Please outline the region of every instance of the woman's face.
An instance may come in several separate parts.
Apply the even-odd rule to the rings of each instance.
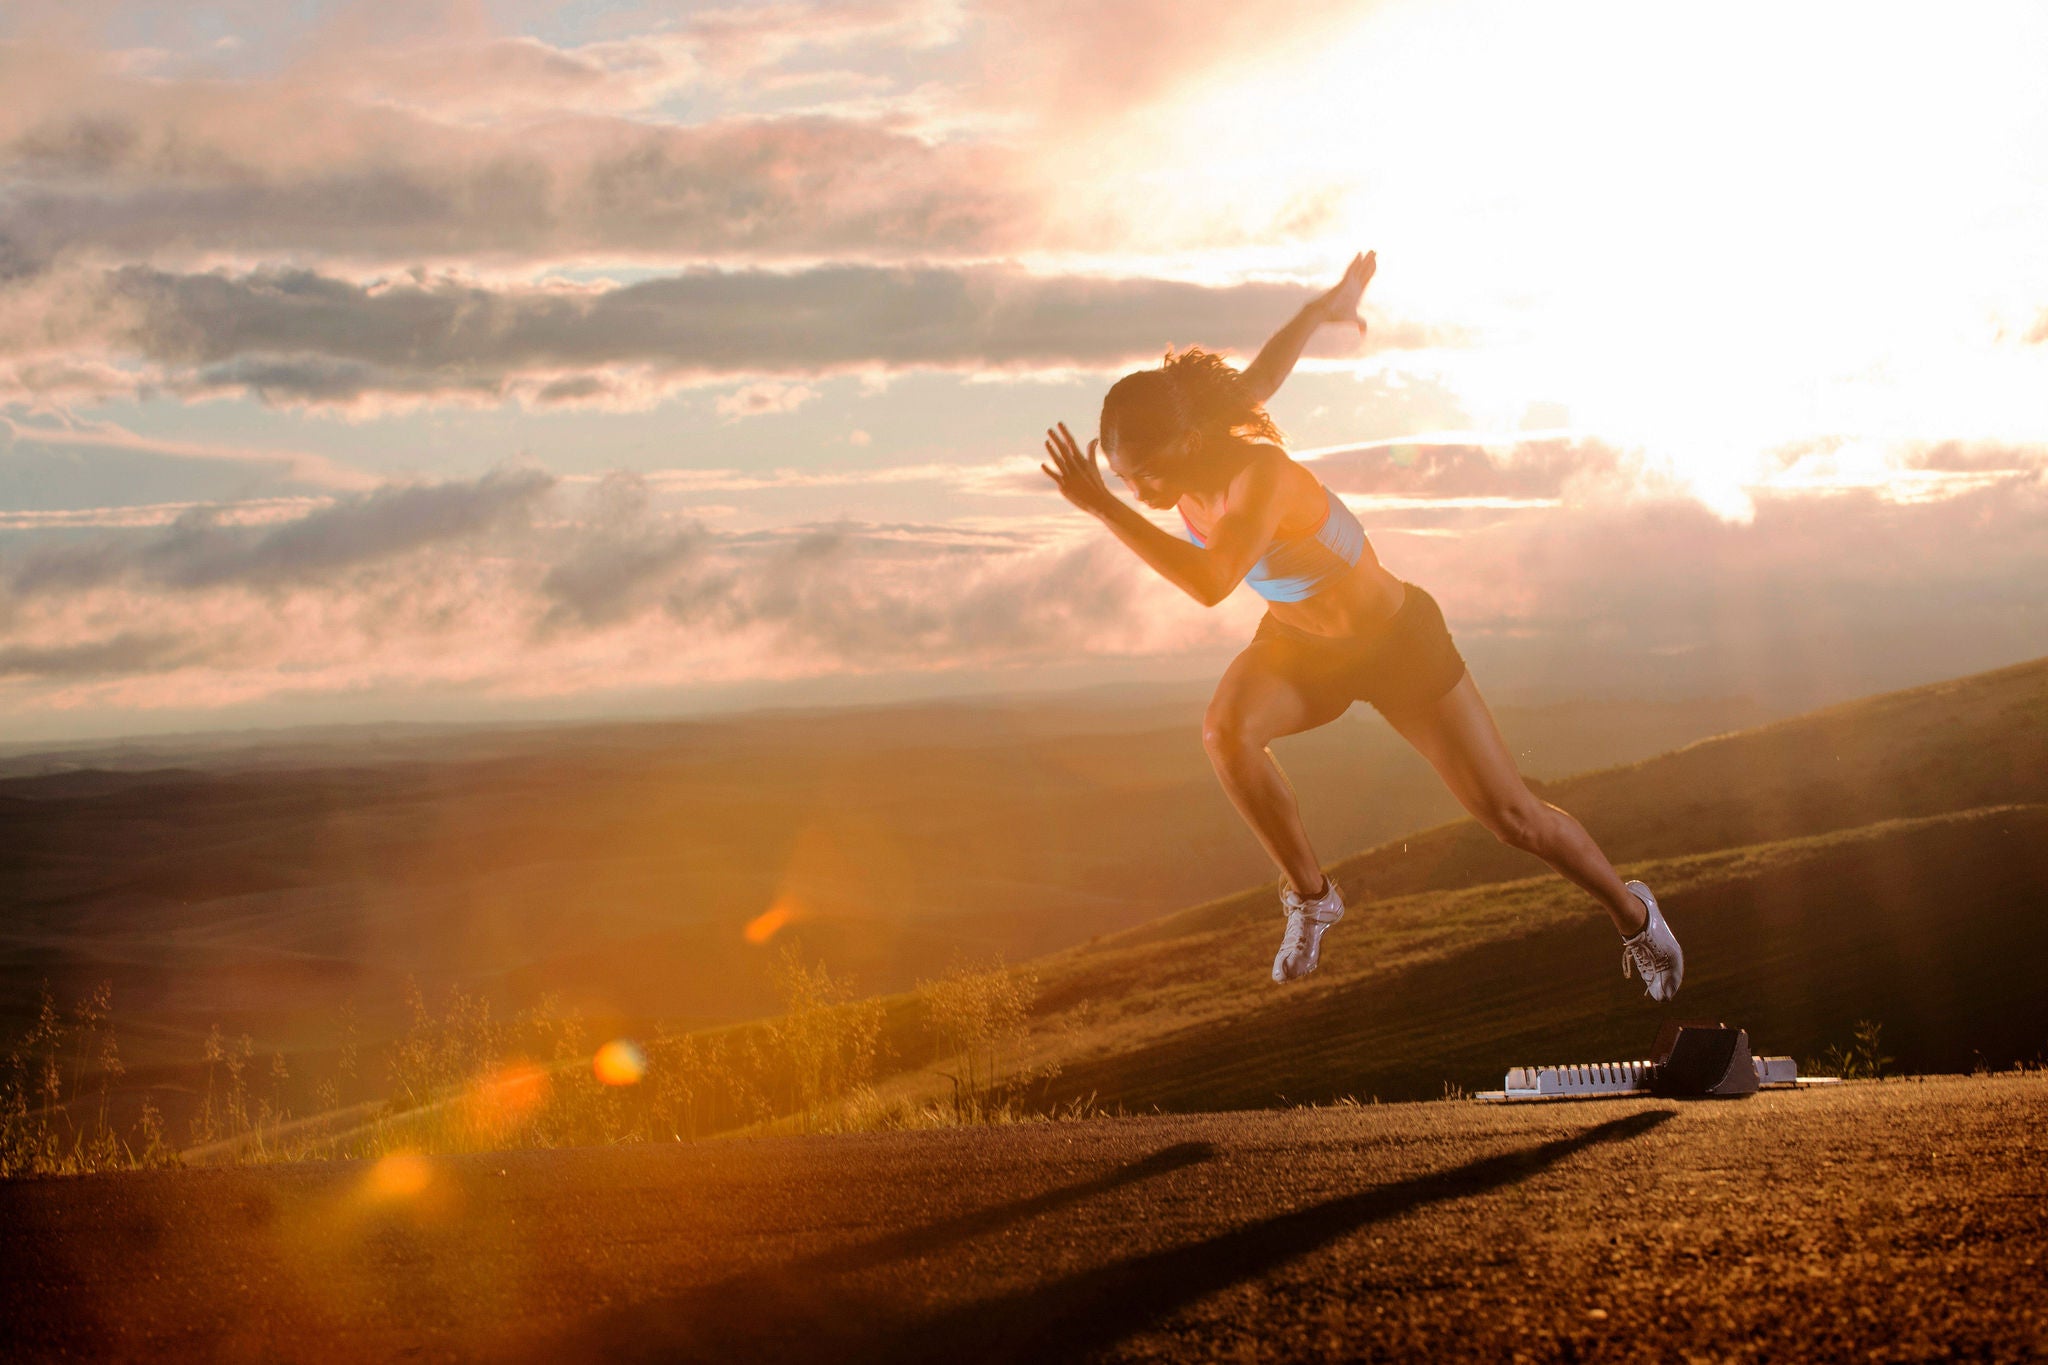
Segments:
[[[1112,446],[1105,442],[1105,459],[1111,471],[1121,479],[1134,498],[1146,506],[1161,510],[1173,507],[1189,489],[1185,481],[1193,433],[1186,433],[1162,448],[1144,449],[1127,442]]]

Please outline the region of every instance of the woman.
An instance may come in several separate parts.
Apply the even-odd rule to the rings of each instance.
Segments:
[[[1669,1000],[1683,980],[1683,953],[1646,885],[1622,880],[1575,818],[1530,793],[1469,674],[1432,596],[1381,567],[1353,513],[1288,453],[1263,405],[1291,371],[1307,339],[1321,324],[1350,323],[1365,331],[1357,310],[1377,259],[1371,252],[1354,258],[1341,281],[1281,328],[1242,374],[1199,348],[1169,354],[1163,368],[1125,375],[1104,398],[1099,438],[1083,453],[1063,423],[1047,433],[1048,475],[1071,504],[1096,517],[1155,571],[1208,607],[1245,582],[1271,603],[1251,642],[1226,670],[1204,716],[1204,744],[1224,789],[1280,870],[1286,928],[1271,974],[1280,983],[1314,972],[1323,935],[1345,912],[1339,888],[1324,875],[1303,830],[1293,792],[1266,746],[1275,738],[1327,725],[1357,700],[1368,701],[1429,761],[1464,807],[1503,842],[1536,855],[1599,900],[1623,939],[1623,972],[1639,974],[1652,1000]],[[1160,529],[1110,491],[1097,464],[1098,449],[1138,502],[1155,509],[1177,508],[1186,526],[1186,542]]]

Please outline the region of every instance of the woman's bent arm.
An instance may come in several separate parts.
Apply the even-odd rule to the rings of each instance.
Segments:
[[[1242,382],[1255,401],[1262,404],[1268,401],[1290,375],[1307,341],[1323,321],[1318,300],[1304,306],[1295,316],[1272,336],[1241,375]]]
[[[1285,456],[1275,451],[1270,457],[1253,459],[1232,481],[1227,500],[1232,510],[1218,519],[1202,547],[1164,531],[1109,490],[1095,461],[1095,442],[1083,453],[1063,424],[1048,433],[1046,448],[1058,468],[1041,466],[1068,500],[1100,521],[1160,575],[1207,607],[1221,603],[1250,570],[1271,540],[1281,514],[1279,484]]]
[[[1158,573],[1204,606],[1214,606],[1224,600],[1244,573],[1228,578],[1228,569],[1212,551],[1167,533],[1122,500],[1113,498],[1109,504],[1093,513],[1111,532]]]
[[[1376,269],[1376,253],[1369,252],[1355,257],[1336,286],[1306,305],[1265,344],[1240,378],[1256,401],[1266,403],[1290,375],[1312,333],[1323,324],[1352,320],[1363,337],[1366,325],[1357,315],[1361,295]]]

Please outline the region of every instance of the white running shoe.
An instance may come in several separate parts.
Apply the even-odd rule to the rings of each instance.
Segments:
[[[1342,918],[1345,909],[1336,881],[1326,877],[1326,890],[1321,896],[1306,900],[1284,885],[1280,894],[1287,918],[1286,929],[1272,968],[1273,981],[1279,983],[1301,978],[1315,971],[1318,965],[1321,939],[1328,928]]]
[[[1632,880],[1625,883],[1625,888],[1644,904],[1647,914],[1646,925],[1634,936],[1623,940],[1623,968],[1625,979],[1633,971],[1645,984],[1647,996],[1656,1001],[1668,1001],[1678,992],[1683,976],[1684,962],[1682,949],[1662,915],[1655,898],[1644,883]]]

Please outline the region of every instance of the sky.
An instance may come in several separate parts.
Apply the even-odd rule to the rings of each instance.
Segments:
[[[2048,654],[2048,22],[2040,5],[1725,5],[924,0],[696,5],[461,3],[137,4],[0,0],[0,739],[25,741],[306,722],[571,718],[1214,677],[1262,609],[1247,590],[1206,611],[1154,576],[1037,472],[1047,425],[1091,435],[1107,384],[1178,345],[1203,344],[1242,363],[1360,249],[1378,251],[1365,335],[1328,328],[1271,406],[1293,449],[1358,511],[1384,564],[1435,594],[1489,698],[1749,694],[1790,706],[1928,681]]]

